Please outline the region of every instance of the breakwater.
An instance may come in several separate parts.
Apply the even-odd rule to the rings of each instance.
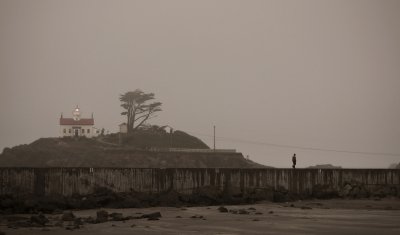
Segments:
[[[314,195],[316,190],[325,190],[339,193],[344,190],[353,190],[354,185],[361,185],[364,191],[376,190],[376,188],[389,186],[391,190],[395,190],[394,195],[399,195],[400,179],[400,170],[384,169],[263,169],[202,168],[169,168],[165,169],[153,168],[0,168],[0,195],[29,196],[27,195],[43,196],[60,195],[64,196],[79,195],[87,195],[93,193],[96,188],[102,187],[117,193],[131,192],[152,193],[160,193],[173,190],[178,193],[189,195],[204,187],[212,187],[222,192],[229,191],[237,194],[244,193],[258,189],[267,189],[275,191],[285,191],[289,193],[303,195]]]

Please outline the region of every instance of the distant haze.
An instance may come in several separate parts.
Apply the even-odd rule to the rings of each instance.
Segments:
[[[0,149],[31,142],[40,137],[59,136],[58,120],[61,112],[67,117],[78,104],[84,116],[89,117],[93,111],[96,126],[114,132],[124,119],[120,114],[122,110],[118,98],[124,92],[139,88],[146,92],[154,92],[158,102],[163,102],[163,111],[149,123],[171,126],[199,137],[212,147],[213,124],[217,127],[217,148],[234,148],[260,163],[277,167],[291,167],[291,155],[296,152],[298,167],[329,163],[336,166],[387,168],[391,163],[400,162],[400,73],[400,1],[337,0],[291,1],[241,0],[161,1],[72,1],[38,0],[34,1],[0,0]],[[318,151],[269,145],[264,143],[324,149],[394,154],[390,155]]]

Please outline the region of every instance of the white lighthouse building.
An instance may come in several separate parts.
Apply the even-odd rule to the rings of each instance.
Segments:
[[[81,118],[81,113],[79,108],[78,106],[73,110],[72,114],[72,118],[64,118],[62,113],[61,115],[59,125],[60,123],[60,137],[73,137],[71,136],[79,137],[77,136],[93,137],[98,136],[100,132],[100,130],[94,127],[94,122],[93,113],[91,117],[92,118]]]

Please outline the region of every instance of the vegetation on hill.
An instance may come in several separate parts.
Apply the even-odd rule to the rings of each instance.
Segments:
[[[389,169],[400,169],[400,163],[392,163],[391,165],[390,163]]]
[[[28,145],[21,145],[11,148],[5,148],[3,152],[0,156],[0,166],[7,167],[121,167],[144,168],[228,168],[241,168],[266,167],[262,165],[245,159],[241,153],[227,153],[199,152],[195,153],[185,152],[171,152],[167,150],[168,147],[181,148],[185,148],[208,149],[208,146],[200,140],[181,131],[176,131],[172,134],[164,132],[151,130],[142,130],[131,136],[122,138],[123,145],[116,144],[120,141],[117,133],[101,137],[97,139],[79,138],[41,138]]]
[[[145,128],[138,129],[134,133],[127,135],[113,134],[105,136],[103,140],[110,143],[119,144],[126,147],[133,147],[146,150],[152,148],[183,148],[206,149],[210,149],[207,145],[199,139],[186,133],[182,131],[175,131],[171,133],[165,132],[165,127],[161,127],[153,125]]]

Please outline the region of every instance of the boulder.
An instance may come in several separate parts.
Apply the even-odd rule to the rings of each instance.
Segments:
[[[96,223],[100,223],[107,222],[108,220],[108,212],[104,210],[99,210],[101,211],[97,211],[96,215],[97,215],[96,219]]]
[[[63,221],[74,221],[75,217],[75,215],[71,212],[73,211],[67,211],[63,212],[63,214],[61,218]]]
[[[30,218],[30,222],[33,224],[41,226],[46,226],[44,225],[50,221],[41,213],[38,214],[40,215],[32,215]]]
[[[116,221],[122,221],[127,219],[124,218],[122,213],[112,213],[109,215],[111,218],[111,220]]]
[[[157,220],[162,217],[160,212],[153,212],[155,213],[144,214],[140,217],[143,218],[148,218],[148,220]]]
[[[228,211],[229,210],[225,207],[221,206],[218,208],[219,212],[223,213],[227,213]]]

